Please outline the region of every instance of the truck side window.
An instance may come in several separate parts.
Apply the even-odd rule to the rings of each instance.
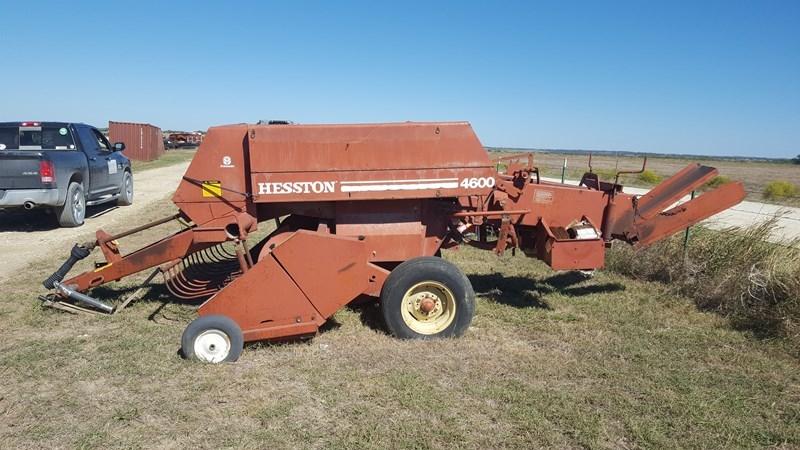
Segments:
[[[91,130],[95,137],[97,141],[99,148],[103,151],[110,151],[111,147],[104,135],[97,130],[93,128]]]
[[[0,127],[0,150],[11,149],[17,149],[19,146],[19,133],[17,127]]]

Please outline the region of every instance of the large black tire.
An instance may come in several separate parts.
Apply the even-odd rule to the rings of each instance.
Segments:
[[[61,227],[77,227],[84,223],[86,208],[86,201],[82,183],[72,182],[68,185],[66,199],[64,205],[56,208],[56,215],[58,222]]]
[[[424,339],[461,336],[468,328],[474,315],[475,303],[475,295],[470,282],[460,269],[451,263],[438,257],[419,257],[407,261],[397,266],[389,275],[383,286],[381,294],[381,309],[383,318],[390,333],[398,338],[409,339]]]
[[[209,363],[235,362],[239,358],[243,350],[243,334],[238,324],[228,317],[221,315],[201,316],[191,322],[184,331],[181,341],[181,352],[184,358]]]
[[[133,201],[133,196],[134,192],[133,187],[133,178],[131,172],[126,170],[123,175],[122,185],[120,187],[120,191],[119,196],[116,203],[120,206],[127,206],[132,205]]]

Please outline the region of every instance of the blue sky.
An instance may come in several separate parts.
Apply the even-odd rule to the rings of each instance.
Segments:
[[[726,155],[789,157],[800,153],[800,1],[645,2],[499,2],[227,2],[0,2],[0,109],[0,120],[74,120],[102,126],[109,120],[142,121],[173,129],[204,129],[211,125],[281,118],[303,123],[373,122],[415,120],[470,120],[485,146],[597,149]]]

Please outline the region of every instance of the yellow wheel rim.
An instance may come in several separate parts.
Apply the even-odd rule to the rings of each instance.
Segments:
[[[444,285],[434,281],[424,281],[414,285],[405,293],[401,306],[401,315],[406,325],[414,332],[424,335],[432,335],[442,332],[454,321],[456,310],[455,298],[451,290]]]

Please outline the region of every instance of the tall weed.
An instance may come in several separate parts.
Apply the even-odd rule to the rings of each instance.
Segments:
[[[750,329],[766,337],[781,336],[800,344],[800,247],[800,240],[776,242],[768,240],[777,226],[777,217],[748,228],[733,228],[717,231],[701,227],[693,228],[685,252],[681,233],[643,250],[637,250],[625,245],[617,245],[609,252],[608,269],[636,278],[662,282],[675,291],[693,299],[700,308],[714,310],[728,317],[736,327]]]

